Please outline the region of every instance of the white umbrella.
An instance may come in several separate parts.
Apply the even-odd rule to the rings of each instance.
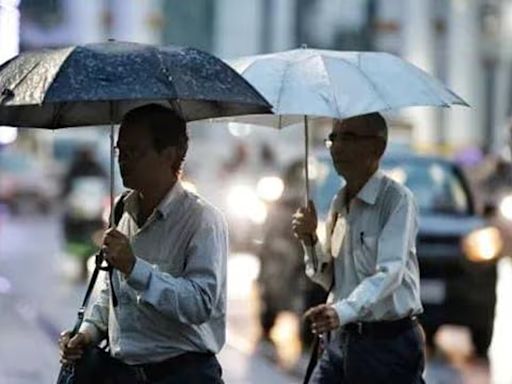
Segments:
[[[381,52],[348,52],[310,49],[303,48],[283,52],[245,57],[231,61],[228,63],[256,88],[273,106],[274,115],[261,115],[241,116],[225,119],[229,121],[268,126],[279,128],[304,121],[305,132],[306,190],[306,203],[309,199],[308,150],[308,118],[326,117],[330,118],[343,119],[368,113],[413,106],[425,106],[448,107],[453,104],[468,106],[466,102],[430,75],[408,62],[392,54]]]

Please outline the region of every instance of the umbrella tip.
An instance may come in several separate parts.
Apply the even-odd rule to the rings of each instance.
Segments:
[[[12,98],[15,96],[14,91],[8,88],[3,88],[0,94],[0,99],[2,102]]]

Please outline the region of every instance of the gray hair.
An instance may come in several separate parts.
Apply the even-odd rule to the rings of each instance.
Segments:
[[[376,136],[381,137],[387,144],[388,136],[388,129],[387,124],[385,120],[381,114],[377,112],[369,113],[368,114],[360,115],[352,117],[342,120],[337,120],[341,122],[354,119],[363,120],[365,121],[366,126],[375,132]]]

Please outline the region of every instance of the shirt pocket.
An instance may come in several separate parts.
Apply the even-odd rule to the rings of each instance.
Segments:
[[[378,235],[367,235],[361,232],[354,243],[356,244],[354,248],[354,262],[356,271],[359,277],[364,278],[375,274],[376,270],[376,263],[378,248]]]

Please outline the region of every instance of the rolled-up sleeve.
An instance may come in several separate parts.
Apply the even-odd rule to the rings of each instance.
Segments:
[[[414,245],[417,229],[417,207],[411,194],[403,194],[392,211],[381,232],[378,241],[378,247],[375,273],[361,281],[348,297],[333,304],[339,316],[342,325],[358,320],[372,311],[372,307],[391,294],[401,283],[405,272],[410,250]]]
[[[318,240],[314,246],[308,246],[303,243],[302,244],[304,252],[305,273],[312,281],[322,286],[325,290],[329,290],[332,284],[333,278],[333,265],[332,258],[323,249],[319,241]]]
[[[305,273],[312,281],[322,286],[327,292],[331,289],[334,277],[333,273],[334,263],[330,248],[327,243],[322,246],[322,245],[318,239],[314,246],[309,246],[302,243],[304,254]],[[333,228],[335,224],[334,205],[337,197],[335,197],[331,203],[328,216],[328,221],[324,223],[327,242],[329,242],[331,237]]]
[[[176,277],[161,271],[157,266],[137,257],[135,265],[127,281],[130,286],[140,293],[140,299],[154,307],[159,312],[179,322],[194,324],[201,324],[210,319],[214,308],[221,295],[225,293],[226,265],[228,247],[227,226],[223,217],[217,211],[204,211],[197,229],[193,235],[186,249],[186,263],[182,276]]]

